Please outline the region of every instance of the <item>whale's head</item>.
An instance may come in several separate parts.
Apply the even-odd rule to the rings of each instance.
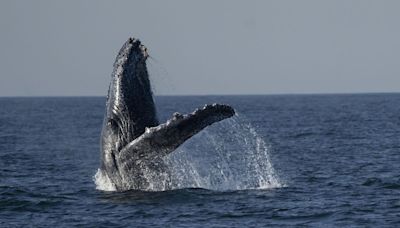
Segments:
[[[106,112],[103,129],[103,137],[107,140],[106,144],[114,146],[114,149],[119,150],[129,142],[141,135],[144,131],[145,127],[149,127],[158,125],[154,103],[152,95],[151,87],[146,65],[146,60],[148,56],[147,49],[138,39],[129,38],[124,44],[120,50],[117,56],[114,64],[114,68],[107,98],[106,106]]]

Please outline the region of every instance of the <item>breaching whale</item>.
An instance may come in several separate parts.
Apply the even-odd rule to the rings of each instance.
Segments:
[[[101,136],[101,166],[99,170],[108,179],[118,192],[131,189],[144,190],[148,189],[150,183],[146,178],[145,173],[151,172],[156,173],[164,173],[167,168],[162,159],[166,155],[172,152],[188,139],[206,127],[214,123],[233,116],[235,112],[233,108],[227,105],[218,104],[206,105],[202,108],[185,115],[174,113],[172,118],[165,123],[159,124],[156,113],[146,62],[148,55],[146,47],[137,39],[129,38],[121,48],[116,58],[107,97],[105,114]]]

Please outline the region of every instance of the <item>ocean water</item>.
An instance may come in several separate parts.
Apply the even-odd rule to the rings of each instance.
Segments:
[[[214,125],[192,138],[169,157],[165,158],[173,173],[172,182],[173,190],[164,191],[155,178],[153,188],[148,191],[114,192],[107,188],[107,184],[95,175],[99,165],[99,143],[105,105],[105,97],[45,98],[0,98],[0,227],[241,227],[293,226],[298,227],[400,227],[400,94],[359,94],[352,95],[211,96],[156,97],[159,119],[165,121],[176,111],[186,113],[207,103],[219,102],[232,105],[239,114],[233,118]]]

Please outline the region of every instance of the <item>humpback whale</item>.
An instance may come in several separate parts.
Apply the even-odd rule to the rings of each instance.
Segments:
[[[214,123],[233,116],[235,112],[233,108],[227,105],[219,104],[206,105],[202,108],[198,109],[191,113],[184,115],[176,113],[165,123],[159,124],[146,64],[146,60],[148,56],[147,48],[137,39],[129,38],[121,48],[116,58],[107,97],[106,108],[101,136],[101,165],[99,171],[108,178],[117,191],[122,191],[131,189],[144,190],[148,189],[150,183],[146,177],[145,173],[152,172],[160,175],[167,172],[167,168],[162,158],[172,152],[188,139],[206,127]]]

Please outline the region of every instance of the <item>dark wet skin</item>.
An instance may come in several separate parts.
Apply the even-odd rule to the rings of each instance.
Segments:
[[[101,138],[101,170],[112,182],[117,190],[122,191],[132,189],[146,190],[149,184],[143,172],[161,173],[168,173],[168,169],[161,158],[172,152],[188,139],[206,127],[214,123],[233,116],[235,112],[233,108],[227,105],[214,104],[205,106],[187,115],[176,113],[169,121],[160,125],[158,121],[146,65],[146,60],[148,56],[147,50],[138,39],[129,38],[118,53],[115,63],[107,98],[106,109]]]

